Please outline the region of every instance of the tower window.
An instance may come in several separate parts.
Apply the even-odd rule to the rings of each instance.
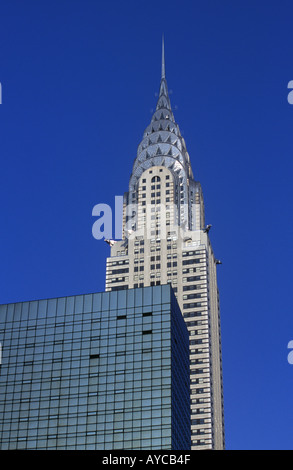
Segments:
[[[160,182],[160,177],[158,176],[154,176],[151,180],[152,184],[154,182]]]

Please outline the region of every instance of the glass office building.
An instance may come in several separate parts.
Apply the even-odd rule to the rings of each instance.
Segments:
[[[189,349],[188,332],[170,284],[142,288],[0,305],[0,339],[2,353],[0,371],[0,449],[82,449],[168,449],[189,450],[191,445],[190,416]]]

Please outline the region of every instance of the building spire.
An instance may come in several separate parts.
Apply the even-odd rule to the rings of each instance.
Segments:
[[[171,105],[169,97],[165,71],[165,54],[164,39],[164,35],[162,35],[162,52],[161,73],[161,78],[160,85],[159,96],[156,108],[156,111],[164,109],[168,111],[168,115],[170,120],[174,121],[174,117],[172,112]],[[156,112],[153,118],[157,119]]]
[[[161,79],[165,79],[166,78],[165,75],[165,61],[164,44],[164,34],[162,37],[162,64],[161,75]]]

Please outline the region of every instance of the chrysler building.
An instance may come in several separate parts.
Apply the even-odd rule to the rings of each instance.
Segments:
[[[210,224],[206,226],[203,195],[200,183],[195,180],[185,142],[178,125],[175,120],[169,97],[165,71],[164,42],[162,52],[162,67],[159,93],[156,109],[139,145],[130,177],[128,191],[124,194],[123,211],[123,239],[111,243],[111,255],[107,258],[106,279],[106,291],[110,291],[171,283],[189,332],[190,346],[190,393],[192,449],[224,449],[223,391],[222,381],[221,342],[219,302],[217,283],[217,266],[220,262],[215,257],[209,236]]]

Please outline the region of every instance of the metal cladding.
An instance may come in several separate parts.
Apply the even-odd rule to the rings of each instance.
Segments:
[[[189,156],[184,139],[181,134],[179,127],[175,120],[172,110],[169,96],[167,82],[165,76],[164,47],[163,45],[162,58],[162,73],[158,101],[150,123],[144,131],[143,138],[138,147],[137,156],[134,162],[129,184],[129,195],[133,201],[137,191],[139,180],[144,171],[154,166],[163,166],[167,168],[172,172],[178,194],[181,188],[180,204],[189,206],[192,203],[189,192],[190,188],[196,191],[197,184],[194,180]],[[188,218],[188,209],[185,215],[181,220],[181,224],[190,225]]]

